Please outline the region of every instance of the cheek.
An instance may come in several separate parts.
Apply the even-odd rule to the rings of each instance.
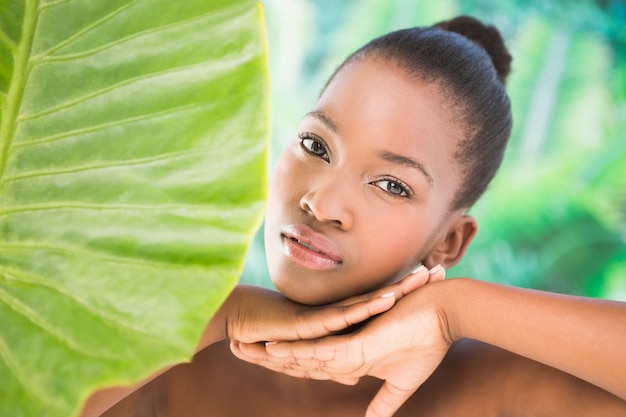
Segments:
[[[423,223],[415,221],[407,221],[408,216],[415,216],[415,212],[408,214],[399,214],[388,219],[383,223],[365,232],[370,238],[362,240],[368,242],[363,254],[369,259],[368,263],[378,271],[387,271],[386,277],[389,281],[401,278],[423,260],[432,239],[432,229]]]
[[[426,222],[406,221],[406,217],[418,217],[414,214],[402,217],[401,215],[392,232],[392,227],[389,227],[391,233],[388,233],[396,246],[397,250],[401,251],[403,247],[408,249],[413,253],[420,251],[430,236],[432,229]]]
[[[275,167],[270,180],[267,207],[267,215],[276,217],[281,215],[277,211],[282,211],[289,201],[294,199],[295,195],[298,191],[297,180],[300,176],[298,169],[298,164],[294,163],[294,158],[291,156],[288,148],[280,157],[276,163]]]
[[[282,267],[284,263],[281,245],[281,230],[290,219],[297,218],[297,213],[302,190],[305,185],[302,181],[302,168],[293,154],[293,148],[288,146],[276,163],[274,170],[271,176],[264,225],[264,234],[266,259],[271,279],[275,284],[289,276]]]

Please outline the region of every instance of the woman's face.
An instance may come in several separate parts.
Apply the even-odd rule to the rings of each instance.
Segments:
[[[265,225],[265,241],[269,271],[276,288],[292,300],[307,304],[324,304],[369,291],[404,277],[420,262],[428,263],[427,257],[447,234],[455,217],[449,210],[449,204],[459,184],[459,173],[454,157],[459,136],[436,86],[409,78],[395,66],[380,60],[370,58],[348,64],[337,73],[320,98],[314,109],[303,118],[298,131],[298,137],[289,144],[278,161],[271,182]]]

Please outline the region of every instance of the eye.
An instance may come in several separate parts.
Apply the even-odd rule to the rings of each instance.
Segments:
[[[307,132],[299,133],[299,137],[301,140],[301,145],[304,150],[308,153],[317,156],[321,158],[327,162],[331,161],[330,160],[326,145],[322,139],[312,134]]]
[[[409,186],[403,182],[397,179],[393,178],[384,178],[369,183],[394,196],[410,198],[413,194]]]

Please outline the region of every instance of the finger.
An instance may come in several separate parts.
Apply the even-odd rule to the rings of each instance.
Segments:
[[[301,369],[297,369],[291,368],[287,366],[277,366],[271,363],[266,364],[256,364],[258,365],[266,368],[266,369],[293,377],[304,379],[325,380],[333,380],[338,379],[344,381],[351,382],[350,378],[346,378],[336,377],[331,374],[318,371],[310,371]]]
[[[326,362],[334,360],[337,352],[335,346],[341,347],[341,343],[344,338],[339,336],[316,340],[288,342],[268,342],[265,346],[267,353],[272,356],[278,358],[284,358],[311,359]]]
[[[426,284],[429,280],[430,275],[428,269],[423,265],[421,265],[413,271],[408,275],[403,280],[399,282],[397,288],[394,288],[394,297],[398,300]]]
[[[285,368],[267,368],[276,372],[282,373],[286,375],[303,379],[322,380],[330,380],[346,385],[356,385],[360,379],[357,377],[338,377],[328,373],[317,371],[307,371],[299,369]]]
[[[360,380],[360,378],[359,377],[349,378],[341,378],[335,377],[330,379],[334,380],[333,381],[346,385],[352,386],[357,385]]]
[[[231,340],[230,345],[230,349],[234,356],[241,360],[258,365],[262,365],[262,363],[267,362],[272,362],[264,348],[258,344],[253,344],[243,343],[235,340]]]
[[[289,375],[303,378],[307,376],[308,369],[299,367],[298,365],[291,362],[291,358],[273,358],[269,355],[266,354],[261,344],[252,344],[244,343],[233,340],[230,344],[230,349],[234,356],[241,360],[278,372],[289,374]],[[330,375],[322,379],[331,379]]]
[[[326,363],[316,358],[300,358],[292,356],[277,357],[269,354],[263,344],[251,344],[235,341],[231,341],[231,351],[239,358],[256,364],[269,367],[270,363],[272,367],[282,367],[305,371],[320,370],[325,370]]]
[[[372,292],[352,297],[335,303],[336,306],[346,306],[372,299],[382,296],[389,293],[393,293],[396,301],[428,282],[429,276],[428,271],[422,264],[400,281],[394,283]]]
[[[308,310],[301,313],[296,317],[297,321],[298,337],[301,339],[313,339],[329,335],[336,332],[347,328],[388,310],[394,305],[395,301],[394,293],[389,291],[376,297],[367,299],[363,301],[350,305],[340,305],[323,307],[317,310]]]
[[[332,380],[342,384],[351,386],[355,385],[359,382],[360,376],[355,376],[345,375],[340,372],[338,373],[329,372],[323,368],[323,363],[321,364],[316,361],[309,360],[308,363],[296,363],[267,360],[263,359],[262,355],[258,355],[258,350],[254,348],[249,344],[231,341],[231,350],[236,357],[240,359],[268,369],[294,377],[319,380]],[[248,355],[249,352],[254,352],[252,356]]]
[[[446,276],[446,270],[439,264],[429,270],[429,275],[428,282],[430,283],[444,280]]]
[[[272,370],[289,369],[296,372],[320,372],[328,374],[324,377],[314,379],[333,379],[338,378],[344,380],[350,380],[350,383],[342,382],[351,385],[353,378],[363,375],[359,370],[360,364],[340,362],[338,361],[323,361],[316,358],[298,358],[293,356],[277,357],[270,354],[264,349],[262,344],[251,344],[235,341],[231,341],[231,352],[238,358],[247,362],[262,366]]]
[[[369,405],[365,417],[391,417],[417,389],[418,387],[411,389],[406,389],[398,387],[386,380]]]
[[[306,341],[275,343],[266,344],[266,349],[268,354],[273,357],[285,359],[296,365],[298,363],[309,364],[305,361],[310,360],[318,362],[318,367],[322,369],[327,369],[333,372],[342,372],[344,376],[365,366],[363,348],[362,343],[352,343],[352,335],[344,335],[342,336],[334,336],[312,341]]]

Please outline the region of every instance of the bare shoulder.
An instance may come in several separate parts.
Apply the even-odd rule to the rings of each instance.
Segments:
[[[135,392],[105,413],[104,417],[203,416],[270,416],[274,417],[363,416],[369,402],[380,387],[380,381],[365,377],[357,386],[351,387],[325,381],[314,381],[291,378],[238,360],[232,355],[227,342],[210,346],[197,354],[191,363],[178,365]],[[485,344],[468,340],[454,345],[442,364],[425,384],[412,396],[395,417],[421,416],[506,417],[545,417],[597,416],[626,417],[626,403],[602,390],[567,374]]]
[[[398,413],[398,417],[421,415],[438,416],[525,417],[594,416],[626,417],[626,402],[599,388],[563,372],[492,346],[471,340],[465,340],[454,345],[439,368]]]
[[[314,381],[289,377],[239,360],[232,355],[227,341],[209,346],[196,354],[191,363],[177,365],[130,395],[105,413],[102,417],[147,417],[182,416],[189,417],[224,416],[311,417],[325,416],[362,417],[369,402],[380,385],[379,381],[373,380],[365,381],[357,387],[349,387],[329,381]]]
[[[245,404],[258,401],[257,395],[262,395],[265,384],[259,384],[261,388],[257,390],[248,390],[251,381],[264,379],[254,373],[262,368],[239,366],[239,362],[230,352],[227,342],[221,342],[210,346],[197,353],[191,362],[177,365],[133,393],[108,410],[102,417],[142,417],[173,416],[238,415],[246,415]]]

